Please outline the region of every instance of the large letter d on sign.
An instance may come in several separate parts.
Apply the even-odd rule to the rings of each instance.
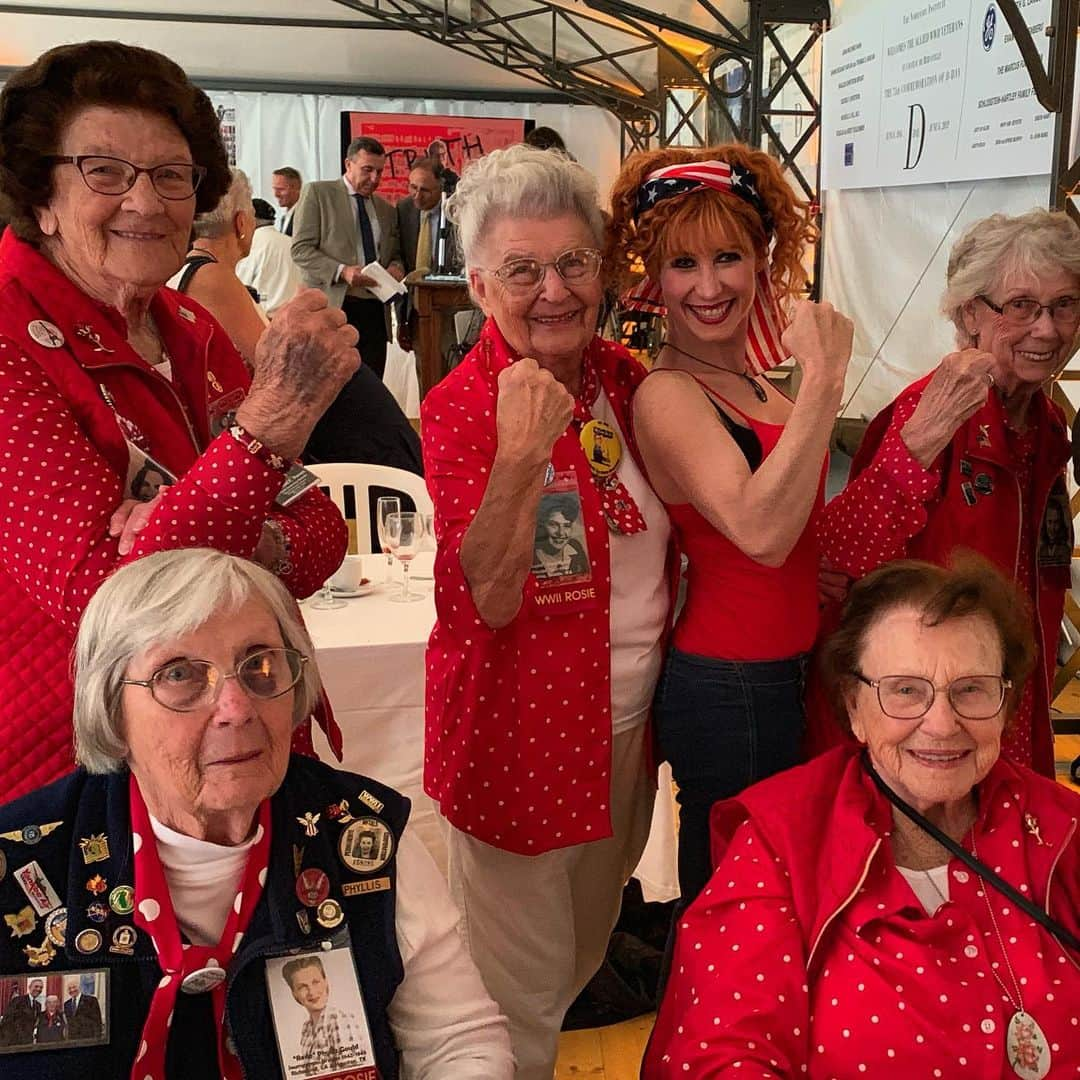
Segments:
[[[925,111],[920,103],[909,105],[909,126],[907,151],[904,169],[909,170],[913,169],[919,164],[923,151],[926,132],[926,122]],[[916,109],[918,113],[918,127],[916,127]],[[916,150],[913,146],[916,140],[918,144]]]

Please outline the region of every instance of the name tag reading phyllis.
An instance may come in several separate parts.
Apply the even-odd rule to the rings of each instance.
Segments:
[[[347,933],[340,944],[325,942],[323,948],[266,959],[266,977],[283,1078],[291,1080],[379,1080],[366,1012]]]

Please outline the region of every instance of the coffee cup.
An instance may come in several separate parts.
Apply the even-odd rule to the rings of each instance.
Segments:
[[[363,556],[350,554],[345,556],[343,563],[331,578],[330,582],[331,588],[346,592],[353,592],[359,588],[363,579]]]

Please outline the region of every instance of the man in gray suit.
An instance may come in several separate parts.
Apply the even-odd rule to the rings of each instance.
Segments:
[[[364,365],[382,379],[390,328],[390,310],[367,288],[374,282],[361,271],[365,265],[378,261],[399,281],[404,275],[400,247],[397,216],[392,205],[375,194],[386,160],[384,147],[374,138],[360,137],[348,145],[344,175],[338,180],[311,182],[304,186],[294,214],[292,255],[306,285],[324,290],[331,304],[342,307],[348,321],[360,334],[359,350]]]
[[[407,274],[417,270],[428,269],[434,272],[454,272],[460,268],[456,231],[449,222],[444,222],[442,212],[442,185],[436,174],[438,166],[434,159],[420,158],[413,161],[408,178],[408,196],[401,199],[396,205],[403,263]],[[407,352],[412,348],[415,335],[415,320],[414,299],[411,291],[398,301],[398,345]],[[446,232],[442,264],[439,263],[439,239],[444,227]]]

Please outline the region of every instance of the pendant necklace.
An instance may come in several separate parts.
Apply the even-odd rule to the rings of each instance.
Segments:
[[[702,365],[727,374],[739,377],[749,384],[758,400],[763,403],[767,402],[768,396],[766,392],[757,381],[755,377],[749,375],[744,371],[736,371],[703,359],[673,344],[669,341],[665,341],[660,348],[669,348]]]
[[[988,895],[988,887],[984,881],[982,891],[1004,962],[1016,994],[1015,1000],[995,969],[991,966],[991,973],[1014,1011],[1008,1023],[1005,1042],[1007,1061],[1016,1075],[1024,1080],[1041,1080],[1049,1074],[1051,1065],[1050,1043],[1034,1018],[1025,1011],[1020,985],[1010,962],[1002,935]],[[972,836],[972,854],[978,858],[973,835]]]

